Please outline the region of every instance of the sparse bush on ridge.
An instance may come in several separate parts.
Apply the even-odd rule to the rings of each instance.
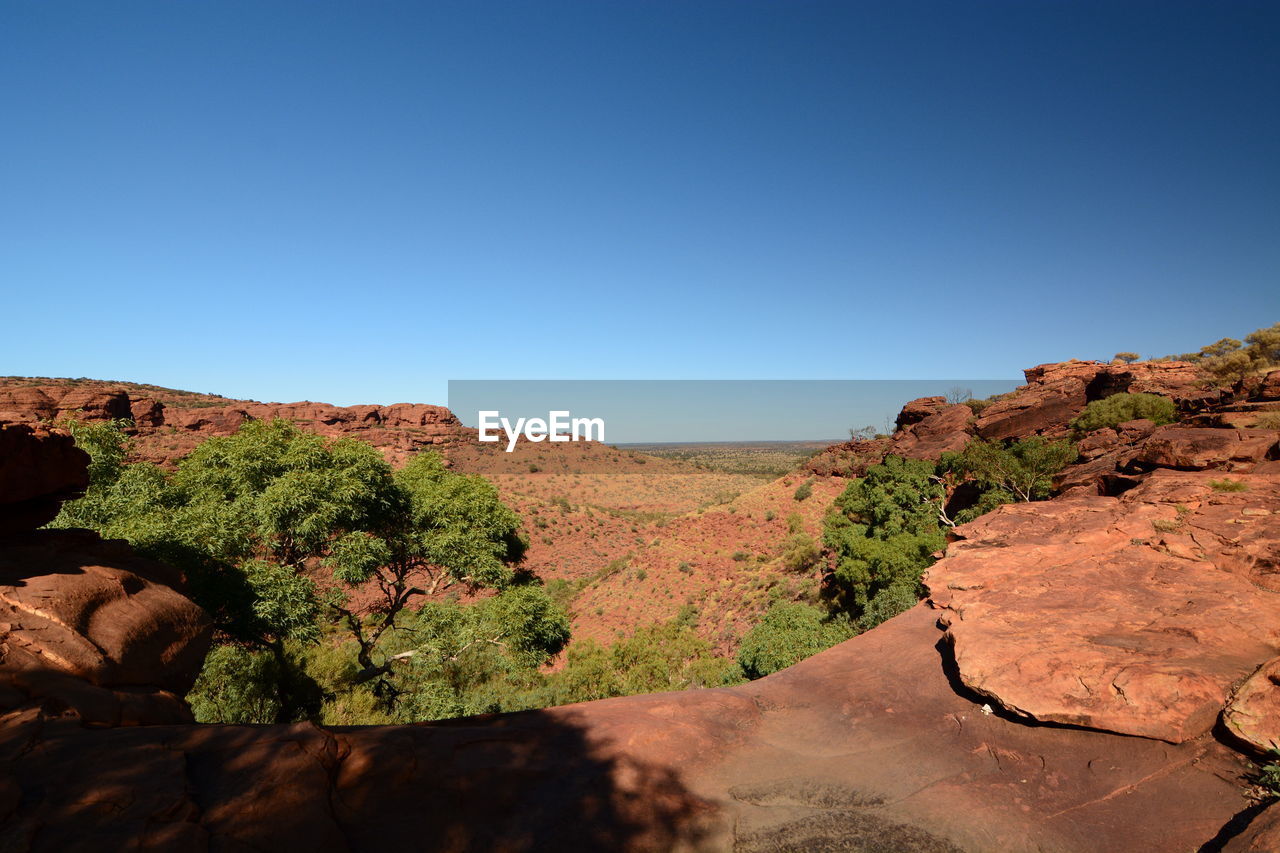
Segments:
[[[810,497],[812,493],[812,480],[806,480],[796,489],[793,495],[794,500],[798,502],[802,502]]]
[[[1081,434],[1102,428],[1115,427],[1124,422],[1139,419],[1147,419],[1158,425],[1170,424],[1176,420],[1176,410],[1172,400],[1164,396],[1147,393],[1126,393],[1114,395],[1088,403],[1081,415],[1071,422],[1071,427]]]

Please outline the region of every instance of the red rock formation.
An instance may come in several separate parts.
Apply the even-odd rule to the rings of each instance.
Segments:
[[[1228,471],[1250,471],[1261,461],[1277,457],[1280,432],[1273,430],[1237,430],[1165,426],[1158,429],[1147,438],[1131,458],[1131,462],[1145,466],[1191,470],[1220,469]]]
[[[69,435],[43,428],[17,424],[0,424],[0,535],[12,531],[35,529],[57,516],[62,501],[82,494],[88,485],[87,466],[89,456],[77,447]]]
[[[144,725],[177,718],[207,627],[181,595],[182,579],[117,545],[80,532],[35,530],[0,539],[0,728],[0,832],[13,850],[123,849],[494,850],[582,849],[671,850],[887,849],[909,851],[1153,851],[1197,849],[1216,837],[1232,850],[1274,850],[1280,827],[1276,808],[1261,812],[1233,839],[1224,827],[1248,805],[1240,796],[1250,765],[1209,731],[1225,704],[1240,737],[1266,737],[1273,693],[1265,681],[1280,650],[1280,627],[1274,618],[1280,585],[1280,465],[1264,461],[1233,475],[1248,491],[1222,492],[1209,485],[1222,471],[1171,471],[1152,455],[1121,497],[1087,496],[1005,507],[965,527],[927,578],[933,601],[774,676],[741,687],[635,697],[431,725],[374,727]],[[351,434],[392,423],[430,433],[448,422],[430,408],[297,406],[289,411],[316,429]],[[955,408],[932,405],[900,430],[899,446],[969,435]],[[1114,476],[1155,437],[1140,423],[1115,430],[1116,444],[1085,465],[1109,464]],[[9,441],[50,454],[49,492],[12,490],[52,501],[76,465],[57,461],[63,443],[27,432]]]
[[[1260,754],[1266,754],[1272,750],[1280,750],[1280,658],[1276,658],[1259,667],[1237,691],[1223,715],[1223,721],[1231,733]]]
[[[1143,362],[1127,365],[1113,365],[1096,362],[1069,362],[1042,365],[1024,371],[1028,384],[984,409],[975,425],[975,432],[983,438],[996,439],[1023,437],[1030,435],[1065,436],[1069,431],[1069,423],[1083,411],[1087,403],[1119,393],[1154,393],[1170,397],[1179,404],[1201,406],[1219,396],[1219,392],[1206,388],[1205,377],[1195,365],[1185,362]]]
[[[1013,712],[1033,718],[1179,742],[1208,733],[1225,705],[1234,685],[1280,651],[1279,595],[1271,581],[1280,551],[1280,516],[1270,511],[1280,503],[1280,477],[1248,476],[1248,492],[1217,493],[1210,484],[1212,474],[1161,471],[1120,498],[1086,497],[1006,506],[956,530],[960,538],[927,574],[931,600],[946,611],[943,618],[963,683]]]
[[[181,697],[192,684],[210,641],[210,623],[203,612],[178,592],[185,586],[182,577],[168,566],[137,557],[124,542],[105,542],[92,532],[80,530],[35,530],[55,516],[61,502],[86,488],[88,456],[73,445],[70,436],[24,426],[0,425],[0,713],[20,713],[25,709],[48,716],[70,715],[86,723],[117,725],[190,720],[190,713]]]

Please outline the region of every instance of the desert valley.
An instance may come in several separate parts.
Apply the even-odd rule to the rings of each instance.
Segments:
[[[906,401],[892,433],[831,445],[621,449],[596,443],[523,445],[511,458],[480,442],[444,407],[263,404],[107,381],[8,378],[0,382],[3,608],[4,833],[12,850],[77,850],[85,837],[163,849],[358,849],[407,844],[429,826],[433,849],[563,849],[1271,850],[1280,845],[1280,622],[1280,375],[1275,326],[1230,345],[1170,360],[1053,363],[1026,370],[1026,385],[990,401]],[[373,542],[375,526],[341,514],[366,499],[342,478],[358,468],[367,485],[391,477],[432,520],[426,538],[463,551],[429,550],[398,573],[378,564],[355,576],[341,555],[352,529]],[[213,578],[247,578],[248,609]],[[408,546],[379,530],[392,554]]]

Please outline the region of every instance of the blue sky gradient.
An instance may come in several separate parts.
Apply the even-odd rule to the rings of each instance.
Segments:
[[[1000,2],[955,3],[681,2],[49,2],[0,0],[0,273],[4,310],[0,373],[123,379],[266,400],[315,399],[338,403],[444,400],[449,378],[1016,378],[1023,367],[1064,358],[1178,352],[1280,321],[1280,5],[1274,3]]]

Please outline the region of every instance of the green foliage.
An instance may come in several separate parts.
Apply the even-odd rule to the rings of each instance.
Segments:
[[[791,571],[804,572],[813,569],[819,562],[821,558],[821,548],[811,535],[803,532],[791,534],[783,545],[782,561],[785,568]]]
[[[1215,491],[1228,493],[1248,491],[1249,485],[1245,482],[1228,478],[1209,480],[1210,487]]]
[[[193,688],[186,696],[196,720],[203,723],[264,724],[300,721],[312,716],[319,710],[320,694],[315,682],[301,670],[296,645],[279,652],[251,649],[240,645],[224,644],[211,649]]]
[[[1258,785],[1274,796],[1280,797],[1280,750],[1272,749],[1270,753],[1272,760],[1261,767],[1257,776]]]
[[[835,501],[824,522],[824,544],[836,556],[835,581],[837,606],[861,612],[875,595],[891,587],[918,584],[920,573],[932,563],[931,554],[943,547],[945,540],[939,518],[940,505],[945,499],[944,488],[936,477],[933,463],[890,456],[880,465],[871,466],[864,476],[852,482]]]
[[[972,440],[960,454],[946,454],[938,467],[969,476],[984,488],[1000,490],[1013,500],[1022,501],[1038,500],[1047,497],[1051,489],[1053,475],[1077,458],[1078,452],[1070,442],[1053,442],[1034,436],[1007,445],[996,441]]]
[[[1225,338],[1202,348],[1197,352],[1180,355],[1179,359],[1195,362],[1220,382],[1231,383],[1240,381],[1255,373],[1275,366],[1280,360],[1280,322],[1267,328],[1259,329],[1246,336],[1244,342],[1230,338]]]
[[[769,608],[762,620],[744,637],[738,653],[738,661],[748,678],[758,678],[783,669],[851,637],[855,632],[846,618],[829,616],[820,608],[800,602],[777,602]]]
[[[1125,393],[1090,402],[1082,413],[1070,425],[1081,434],[1103,428],[1116,426],[1127,421],[1143,418],[1150,420],[1158,425],[1173,423],[1177,419],[1173,400],[1159,395],[1147,393]]]
[[[794,500],[798,502],[804,501],[810,497],[812,493],[812,480],[807,480],[795,489],[793,496]]]
[[[1135,352],[1118,352],[1113,358],[1114,362],[1132,363],[1140,360],[1141,356]]]
[[[923,594],[923,589],[918,581],[914,583],[905,580],[885,588],[870,600],[856,621],[856,626],[859,632],[867,631],[900,614],[905,612],[918,604]]]

